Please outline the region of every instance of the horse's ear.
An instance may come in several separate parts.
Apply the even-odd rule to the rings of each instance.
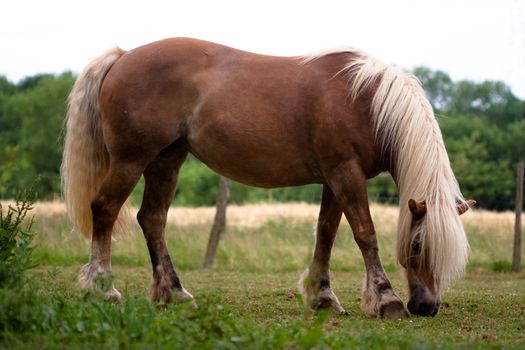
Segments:
[[[425,215],[427,211],[426,204],[423,200],[423,202],[417,202],[413,199],[409,199],[408,205],[411,212],[414,218],[419,219],[420,219]]]
[[[476,201],[471,199],[469,199],[457,205],[458,214],[461,215],[476,204]]]

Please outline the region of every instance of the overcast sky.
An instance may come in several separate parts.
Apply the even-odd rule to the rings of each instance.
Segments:
[[[516,95],[525,99],[525,0],[394,0],[298,1],[274,0],[254,1],[206,0],[162,1],[158,0],[132,1],[91,0],[87,1],[23,0],[5,0],[0,7],[0,74],[15,82],[26,76],[44,72],[59,73],[66,70],[77,72],[93,58],[114,45],[129,49],[164,37],[186,36],[219,42],[242,49],[277,55],[298,55],[336,47],[356,46],[387,62],[408,69],[421,65],[447,72],[455,79],[486,80],[501,80],[510,85]]]

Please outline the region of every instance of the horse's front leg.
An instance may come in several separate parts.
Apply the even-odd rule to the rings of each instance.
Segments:
[[[335,239],[342,214],[342,209],[335,198],[331,189],[325,185],[323,189],[320,212],[316,232],[316,242],[314,250],[313,260],[309,268],[304,271],[298,284],[298,288],[306,305],[314,309],[327,308],[331,308],[338,313],[342,314],[346,313],[330,286],[330,281],[329,262],[333,243]]]
[[[376,234],[370,214],[366,184],[366,178],[360,166],[352,161],[339,166],[333,173],[330,179],[330,185],[335,194],[352,229],[354,238],[362,253],[366,268],[366,277],[362,297],[361,306],[364,312],[370,316],[377,317],[399,318],[408,316],[403,303],[399,297],[394,291],[380,261]]]

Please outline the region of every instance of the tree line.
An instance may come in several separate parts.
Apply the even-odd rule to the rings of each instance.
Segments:
[[[436,116],[442,130],[452,166],[465,196],[475,198],[482,207],[498,210],[511,209],[514,203],[514,163],[525,159],[525,101],[517,98],[503,82],[495,81],[474,82],[466,80],[454,81],[445,72],[419,67],[411,72],[420,79],[436,112]],[[12,198],[23,188],[33,187],[39,199],[48,199],[60,196],[60,169],[63,135],[63,120],[66,112],[67,98],[76,77],[72,73],[66,72],[60,75],[42,74],[28,77],[17,83],[11,82],[0,75],[0,198]],[[214,205],[220,177],[190,155],[181,172],[178,189],[174,201],[176,205]],[[230,199],[235,203],[266,201],[295,201],[318,202],[322,187],[316,185],[270,190],[252,188],[233,183]],[[395,202],[398,196],[395,186],[388,174],[382,174],[369,182],[369,194],[372,201]],[[139,203],[144,183],[140,182],[132,196],[134,202]]]

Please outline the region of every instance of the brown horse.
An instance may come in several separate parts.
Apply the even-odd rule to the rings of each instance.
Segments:
[[[92,62],[78,78],[70,96],[62,171],[64,191],[70,217],[75,227],[92,240],[91,257],[78,280],[82,288],[90,288],[99,274],[109,277],[111,238],[121,208],[142,174],[145,178],[144,198],[137,217],[146,239],[153,267],[153,282],[150,290],[153,301],[186,301],[194,299],[183,287],[173,267],[164,238],[167,213],[175,191],[179,169],[189,152],[220,174],[246,185],[268,188],[316,183],[324,184],[313,260],[299,283],[305,302],[311,308],[330,307],[341,313],[345,312],[330,286],[329,262],[332,247],[342,215],[348,220],[366,265],[366,278],[362,301],[363,311],[372,316],[401,317],[407,315],[403,303],[393,290],[380,261],[376,235],[369,210],[366,181],[384,171],[391,172],[400,192],[400,214],[397,250],[398,260],[406,270],[411,297],[408,306],[410,313],[435,316],[440,306],[440,290],[463,271],[467,260],[468,244],[459,216],[474,203],[464,201],[450,166],[440,131],[429,103],[417,80],[381,63],[363,52],[353,49],[301,57],[272,57],[245,52],[205,41],[179,38],[155,42],[127,52],[115,48]],[[112,286],[107,293],[107,298],[120,298],[120,293]]]

